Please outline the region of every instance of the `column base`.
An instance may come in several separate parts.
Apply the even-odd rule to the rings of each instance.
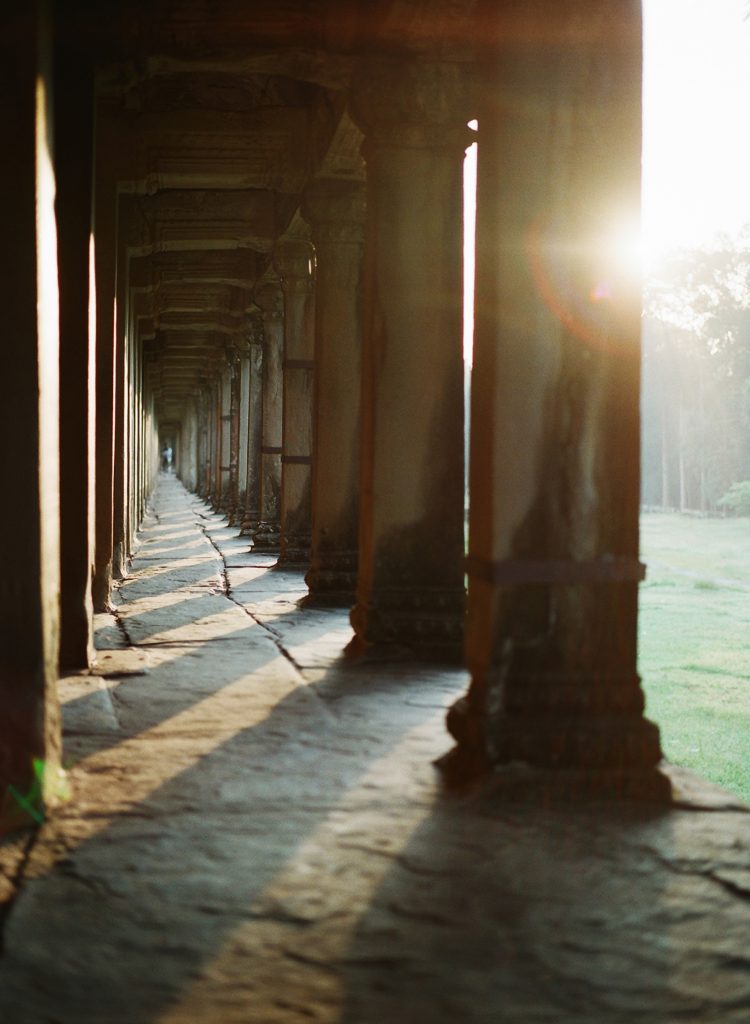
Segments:
[[[114,546],[112,568],[112,575],[115,580],[123,580],[128,574],[128,560],[125,552],[124,545],[118,542]]]
[[[667,774],[657,768],[640,770],[630,769],[578,769],[566,767],[555,770],[541,768],[522,762],[514,762],[504,765],[492,765],[465,748],[459,745],[435,761],[447,787],[453,788],[480,787],[483,797],[500,798],[505,803],[531,803],[544,806],[603,801],[612,801],[667,806],[673,802],[672,784]]]
[[[72,624],[70,610],[63,611],[60,636],[59,663],[59,670],[88,670],[94,657],[93,640],[87,612],[82,604]]]
[[[464,591],[436,589],[392,589],[380,591],[365,604],[360,599],[351,611],[350,620],[356,635],[346,650],[350,655],[360,656],[374,647],[379,648],[410,651],[415,658],[425,661],[448,664],[461,664],[463,660]]]
[[[253,550],[278,552],[280,544],[280,527],[278,522],[261,521],[256,530],[252,535]]]
[[[112,566],[110,562],[105,566],[96,568],[92,580],[92,597],[93,609],[95,613],[105,613],[111,611]]]
[[[332,557],[327,557],[316,566],[310,568],[305,577],[305,582],[309,589],[309,594],[301,601],[301,607],[324,606],[350,608],[354,605],[356,598],[357,572],[357,552],[348,552]]]
[[[661,757],[658,727],[636,711],[619,712],[611,705],[608,711],[593,710],[588,714],[564,709],[513,714],[503,711],[483,715],[468,697],[462,697],[448,710],[446,722],[449,733],[458,741],[457,746],[437,762],[449,784],[461,784],[491,772],[503,791],[535,799],[545,795],[553,799],[591,798],[618,798],[664,802],[671,798],[671,784],[658,769]]]
[[[241,516],[240,529],[240,536],[253,536],[259,529],[261,525],[259,510],[255,509],[245,509]]]
[[[548,769],[564,768],[602,770],[650,769],[661,760],[658,728],[645,718],[635,715],[604,714],[588,718],[564,715],[547,717],[503,716],[488,725],[488,738],[491,759],[498,764],[521,761]]]
[[[311,554],[311,539],[309,535],[291,535],[282,536],[278,563],[278,567],[309,567]]]
[[[237,494],[231,505],[230,509],[227,515],[229,525],[239,527],[244,519],[245,513],[245,499],[243,495]]]

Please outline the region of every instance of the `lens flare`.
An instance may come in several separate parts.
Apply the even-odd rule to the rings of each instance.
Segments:
[[[538,293],[547,308],[568,331],[590,347],[632,352],[637,334],[631,329],[638,316],[642,259],[640,233],[624,221],[576,238],[540,217],[527,232],[526,257]]]

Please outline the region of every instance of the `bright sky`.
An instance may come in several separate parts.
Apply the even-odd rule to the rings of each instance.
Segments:
[[[676,245],[708,243],[717,231],[733,232],[750,221],[750,134],[747,115],[750,107],[750,21],[743,20],[748,8],[746,0],[643,0],[645,24],[643,233],[647,257]]]

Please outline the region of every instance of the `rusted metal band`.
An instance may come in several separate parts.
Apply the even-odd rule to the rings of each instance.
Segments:
[[[314,360],[292,359],[285,359],[283,362],[283,369],[296,369],[313,370],[315,366]]]
[[[638,560],[627,557],[605,558],[584,561],[562,560],[529,560],[511,559],[494,562],[475,556],[468,556],[465,560],[465,572],[473,578],[497,585],[601,584],[642,581],[646,574],[646,566]]]
[[[288,464],[312,465],[312,457],[308,455],[282,455],[281,463]]]
[[[268,455],[278,455],[282,454],[283,449],[279,446],[269,446],[264,445],[260,448],[261,454]]]

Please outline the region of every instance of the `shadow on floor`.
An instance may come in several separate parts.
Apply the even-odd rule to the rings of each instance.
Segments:
[[[305,931],[305,917],[280,920],[277,911],[264,905],[264,891],[290,867],[305,874],[320,830],[347,813],[347,797],[382,816],[381,801],[397,805],[403,779],[386,771],[389,758],[405,736],[436,716],[436,707],[402,704],[394,716],[392,701],[408,684],[419,686],[419,679],[396,678],[386,682],[371,675],[331,670],[320,687],[295,687],[253,726],[243,729],[180,771],[184,757],[194,757],[195,738],[165,734],[158,752],[138,749],[138,739],[109,752],[110,773],[101,772],[101,786],[115,788],[121,805],[114,820],[98,819],[110,802],[106,792],[95,810],[96,764],[90,764],[88,785],[78,807],[47,826],[47,836],[37,848],[38,863],[49,853],[52,862],[26,883],[6,927],[6,955],[0,963],[0,1006],[13,1022],[43,1020],[155,1022],[216,959],[238,930],[264,925]],[[425,813],[432,798],[432,775],[428,757],[422,763],[429,800],[419,813]],[[325,859],[316,866],[322,877],[336,866]],[[131,803],[122,800],[123,783],[126,793],[146,792]]]

